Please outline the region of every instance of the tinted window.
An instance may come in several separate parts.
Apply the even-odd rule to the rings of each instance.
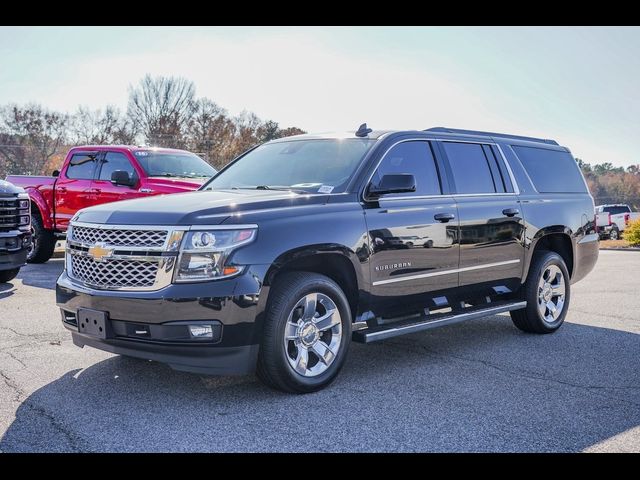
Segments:
[[[499,167],[505,188],[505,191],[512,193],[514,192],[513,186],[504,160],[500,152],[497,147],[493,146],[492,145],[491,149],[496,160],[499,166]]]
[[[413,195],[436,195],[441,194],[441,190],[434,158],[429,143],[420,141],[412,141],[398,144],[391,149],[385,156],[378,168],[373,178],[373,183],[378,183],[385,174],[413,174],[416,179],[416,191],[412,193],[404,193],[400,196]]]
[[[537,191],[543,193],[582,193],[587,191],[580,171],[572,155],[567,152],[532,147],[512,146],[513,149],[519,158],[530,177]]]
[[[136,173],[131,163],[125,154],[117,152],[107,152],[102,162],[102,165],[99,177],[100,180],[111,180],[111,176],[114,171],[119,170],[127,172],[131,178],[135,178]]]
[[[157,151],[137,150],[134,153],[139,164],[149,177],[169,177],[192,178],[208,178],[218,173],[215,169],[198,156],[189,152],[167,152]]]
[[[67,168],[66,177],[72,179],[93,179],[93,175],[95,164],[95,155],[79,154],[74,154],[71,159]]]
[[[614,214],[612,215],[623,213],[629,213],[630,211],[629,207],[621,206],[614,206],[610,207],[604,207],[604,212]]]
[[[452,171],[457,193],[462,194],[487,193],[496,193],[496,188],[490,166],[482,145],[470,143],[443,142],[443,147],[446,153]]]

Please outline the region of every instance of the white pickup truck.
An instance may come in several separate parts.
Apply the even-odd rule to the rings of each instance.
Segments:
[[[609,238],[613,240],[619,239],[621,234],[629,223],[634,220],[640,219],[640,212],[632,212],[630,207],[625,204],[611,204],[607,205],[601,205],[595,207],[597,230],[601,238]]]

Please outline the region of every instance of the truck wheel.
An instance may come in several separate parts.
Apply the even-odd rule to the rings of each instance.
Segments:
[[[564,260],[556,252],[542,251],[534,255],[526,282],[522,288],[523,295],[522,299],[527,301],[527,308],[510,312],[512,320],[516,327],[526,332],[543,334],[555,332],[562,324],[567,312],[570,300],[570,278]]]
[[[619,230],[617,226],[613,226],[610,232],[609,237],[612,240],[617,240],[620,238],[620,234]]]
[[[14,268],[16,269],[4,270],[0,271],[0,283],[4,283],[8,282],[12,280],[18,275],[20,268]]]
[[[53,232],[45,229],[39,214],[34,212],[32,215],[32,244],[27,255],[27,262],[37,264],[47,262],[53,255],[56,243],[56,242]]]
[[[310,393],[328,386],[335,378],[344,364],[351,338],[351,312],[346,296],[338,285],[331,279],[323,275],[307,272],[292,272],[283,274],[275,283],[270,292],[264,327],[264,332],[258,359],[257,375],[264,383],[273,388],[292,393]]]

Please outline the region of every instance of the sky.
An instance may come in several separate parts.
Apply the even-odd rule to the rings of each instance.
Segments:
[[[640,163],[640,27],[617,27],[253,27],[0,27],[0,104],[37,102],[55,110],[74,111],[80,105],[99,109],[110,103],[125,111],[129,87],[146,74],[183,76],[195,82],[197,96],[207,96],[234,115],[248,109],[262,118],[276,120],[282,127],[297,126],[309,132],[354,130],[363,122],[376,129],[424,129],[434,126],[492,131],[551,138],[570,148],[574,155],[590,163],[612,162],[616,167]]]

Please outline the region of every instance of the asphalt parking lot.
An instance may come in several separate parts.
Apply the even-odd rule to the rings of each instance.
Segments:
[[[328,390],[305,396],[292,396],[268,390],[253,377],[208,377],[176,372],[161,364],[111,355],[102,351],[74,347],[55,307],[54,283],[63,266],[60,258],[46,264],[26,267],[15,281],[0,286],[0,452],[63,451],[476,451],[640,451],[640,302],[639,287],[640,252],[602,252],[595,272],[573,287],[571,308],[565,326],[555,335],[538,336],[520,333],[505,316],[497,316],[369,345],[353,344],[348,361],[337,381]]]

